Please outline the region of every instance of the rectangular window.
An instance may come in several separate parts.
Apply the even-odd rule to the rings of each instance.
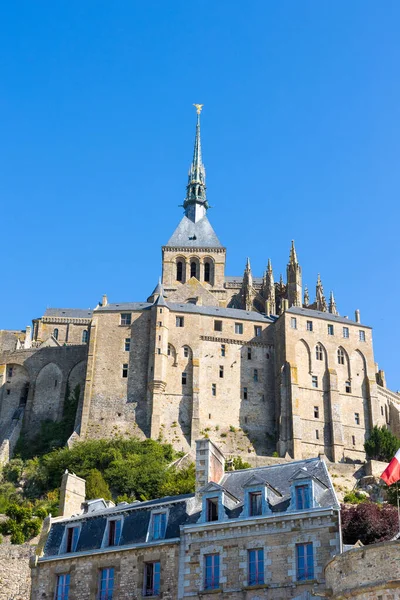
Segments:
[[[125,338],[125,342],[124,347],[125,351],[129,352],[130,350],[130,346],[131,338]]]
[[[55,596],[55,600],[69,600],[70,575],[71,574],[63,574],[57,576],[56,589]]]
[[[243,399],[246,400],[248,399],[248,391],[247,387],[244,387],[243,390]]]
[[[75,551],[76,549],[79,536],[79,527],[68,527],[66,533],[66,553],[76,552]]]
[[[353,446],[355,446],[356,440],[355,441],[355,437],[353,434],[352,438],[352,442]]]
[[[297,576],[297,580],[302,581],[314,579],[314,566],[313,547],[313,543],[307,543],[303,544],[297,544],[296,547]]]
[[[131,313],[121,313],[121,317],[120,322],[121,325],[125,325],[127,326],[131,325]]]
[[[7,376],[8,378],[12,378],[13,374],[13,367],[9,367],[7,371]]]
[[[297,319],[294,317],[292,317],[291,320],[291,328],[296,329],[297,329]]]
[[[347,393],[351,393],[351,383],[350,381],[346,381],[345,386],[345,392]]]
[[[356,425],[359,425],[360,423],[360,417],[359,413],[355,413],[355,421]]]
[[[226,349],[225,344],[221,344],[221,357],[225,357],[226,355]]]
[[[319,408],[318,406],[314,406],[314,418],[319,418]]]
[[[164,511],[160,513],[156,513],[152,515],[152,539],[154,540],[165,539],[166,524],[167,520],[167,515]]]
[[[207,522],[219,521],[218,520],[218,497],[216,498],[210,498],[206,500],[206,518]]]
[[[187,374],[186,372],[182,372],[181,381],[182,385],[186,385],[187,383]]]
[[[243,324],[241,323],[235,323],[235,334],[243,334]]]
[[[250,360],[252,359],[252,349],[253,348],[249,347],[247,349],[247,359]]]
[[[264,549],[253,549],[248,551],[248,585],[250,586],[264,584]]]
[[[122,370],[122,376],[123,378],[127,378],[128,376],[128,365],[126,362],[124,365],[123,363]]]
[[[334,326],[333,324],[329,324],[327,325],[328,331],[328,335],[334,335]]]
[[[220,320],[215,320],[214,323],[214,331],[222,332],[222,321]]]
[[[349,338],[349,328],[347,327],[343,327],[343,338]]]
[[[359,340],[363,342],[365,342],[366,338],[365,337],[365,331],[361,330],[359,330]]]
[[[160,594],[160,577],[161,571],[160,566],[160,562],[145,563],[144,588],[144,596],[156,596]]]
[[[262,497],[261,492],[252,492],[250,493],[249,494],[249,516],[257,516],[262,515]]]
[[[219,554],[210,554],[204,557],[205,565],[204,590],[219,589]]]
[[[315,433],[316,433],[316,439],[319,440],[319,432],[317,429]]]
[[[100,570],[100,587],[99,600],[112,600],[113,596],[114,582],[114,568],[105,568]]]
[[[312,378],[312,387],[317,388],[318,388],[318,377],[313,375]]]
[[[258,369],[254,369],[253,374],[253,378],[254,382],[258,382]]]
[[[161,353],[161,348],[157,348],[157,354],[160,355]]]
[[[382,405],[381,407],[381,414],[383,417],[384,414],[384,410]],[[9,390],[7,390],[7,393],[9,393]]]
[[[108,526],[109,526],[108,533],[108,546],[115,546],[119,544],[121,533],[122,523],[121,519],[114,519],[109,521]]]
[[[306,326],[307,331],[313,331],[313,322],[311,321],[307,321]]]
[[[216,396],[216,387],[217,387],[215,383],[213,383],[212,386],[212,396]]]
[[[254,336],[256,337],[260,337],[262,333],[262,327],[260,326],[254,326]]]
[[[184,346],[183,350],[184,358],[188,358],[189,356],[189,348],[188,346]]]
[[[224,368],[225,367],[221,366],[219,368],[219,377],[222,378],[224,377]]]
[[[184,327],[184,317],[182,316],[176,316],[176,327]]]
[[[296,485],[295,489],[296,509],[301,510],[310,508],[310,489],[309,485]]]

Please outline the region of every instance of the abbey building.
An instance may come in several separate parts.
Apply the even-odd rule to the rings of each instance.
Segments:
[[[377,370],[373,352],[371,327],[361,322],[358,310],[353,320],[339,315],[333,293],[326,299],[319,274],[314,297],[302,285],[302,270],[292,241],[285,280],[275,281],[270,259],[262,277],[254,277],[248,259],[242,276],[228,276],[225,272],[226,248],[221,244],[207,216],[208,209],[205,170],[201,154],[200,114],[198,110],[193,159],[190,165],[183,217],[162,251],[162,278],[145,302],[109,303],[107,297],[92,311],[75,309],[48,309],[42,317],[33,320],[33,332],[0,331],[0,461],[7,459],[21,430],[34,433],[45,418],[61,419],[66,394],[75,389],[80,396],[73,438],[77,439],[123,435],[158,438],[171,442],[178,449],[189,450],[200,436],[211,437],[227,454],[266,455],[277,454],[303,460],[323,453],[332,461],[364,459],[363,445],[373,425],[386,425],[400,435],[400,396],[386,389],[384,373]]]

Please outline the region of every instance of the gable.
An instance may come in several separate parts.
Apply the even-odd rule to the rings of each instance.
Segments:
[[[196,299],[196,305],[213,306],[219,307],[219,303],[216,297],[204,287],[200,281],[194,277],[192,277],[184,284],[180,285],[176,291],[168,294],[168,303],[185,303],[190,299]]]
[[[184,216],[173,234],[166,245],[170,247],[207,248],[223,248],[207,217],[205,216],[197,222],[194,222],[185,216]]]

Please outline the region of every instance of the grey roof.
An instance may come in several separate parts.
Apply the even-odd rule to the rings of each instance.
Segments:
[[[44,549],[44,559],[59,555],[66,525],[80,524],[81,526],[76,552],[100,550],[108,518],[112,515],[121,515],[124,519],[119,546],[146,543],[150,524],[151,512],[154,507],[168,509],[168,518],[165,541],[180,538],[180,525],[200,525],[201,499],[192,494],[187,494],[173,497],[166,497],[149,501],[130,504],[123,503],[114,507],[102,508],[93,512],[88,512],[66,519],[53,521]],[[314,458],[275,465],[225,473],[217,487],[225,490],[236,504],[230,508],[225,506],[226,519],[236,519],[242,517],[245,489],[247,483],[254,475],[257,482],[264,482],[272,488],[273,492],[270,501],[271,513],[285,513],[294,510],[291,506],[291,482],[299,472],[305,479],[309,476],[317,480],[319,489],[317,497],[318,509],[340,509],[325,463],[320,458]]]
[[[65,308],[47,308],[44,314],[45,317],[54,317],[77,318],[91,318],[94,312],[90,309]]]
[[[167,306],[171,310],[175,312],[186,313],[194,313],[211,316],[262,322],[274,322],[277,317],[269,317],[263,314],[253,311],[246,311],[241,309],[196,305],[190,303],[184,304],[170,303],[163,296],[163,306]],[[96,312],[119,311],[119,312],[128,311],[139,311],[147,309],[153,305],[150,303],[122,303],[118,304],[109,304],[104,307],[99,307]]]
[[[326,320],[346,324],[355,325],[360,327],[372,329],[370,327],[362,324],[347,318],[337,315],[332,314],[328,312],[324,312],[311,309],[292,306],[287,312],[300,315],[308,316],[316,318],[320,318]]]
[[[199,247],[223,248],[206,215],[195,223],[184,215],[178,226],[169,240],[167,246],[178,247],[201,248]]]

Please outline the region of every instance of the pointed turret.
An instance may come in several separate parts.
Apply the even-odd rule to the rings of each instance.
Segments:
[[[301,306],[302,292],[302,283],[301,268],[298,262],[295,248],[294,241],[292,240],[290,252],[289,262],[287,266],[287,296],[289,307],[294,306]]]
[[[241,292],[243,308],[248,311],[253,310],[253,300],[255,295],[255,291],[253,285],[253,278],[251,270],[250,261],[247,257],[246,266],[244,272]]]
[[[164,290],[163,285],[161,281],[161,277],[160,277],[157,285],[154,289],[152,293],[148,298],[147,301],[153,303],[161,296],[162,298],[164,295]]]
[[[262,294],[265,300],[265,310],[266,314],[276,314],[275,288],[272,266],[270,258],[268,261],[267,268],[263,277]]]
[[[329,309],[329,313],[336,315],[338,315],[339,314],[337,310],[336,304],[333,292],[332,290],[330,293]]]
[[[320,276],[320,274],[318,274],[316,289],[316,310],[322,311],[323,312],[328,312],[326,300],[324,293],[322,284]]]
[[[309,305],[309,293],[308,288],[309,287],[305,286],[304,295],[304,307],[308,307]]]
[[[187,189],[185,200],[183,206],[185,210],[185,216],[195,223],[205,216],[208,206],[206,195],[206,191],[205,178],[206,180],[205,169],[202,160],[200,126],[200,115],[203,105],[195,104],[197,111],[197,119],[193,158],[192,163],[189,169]]]

